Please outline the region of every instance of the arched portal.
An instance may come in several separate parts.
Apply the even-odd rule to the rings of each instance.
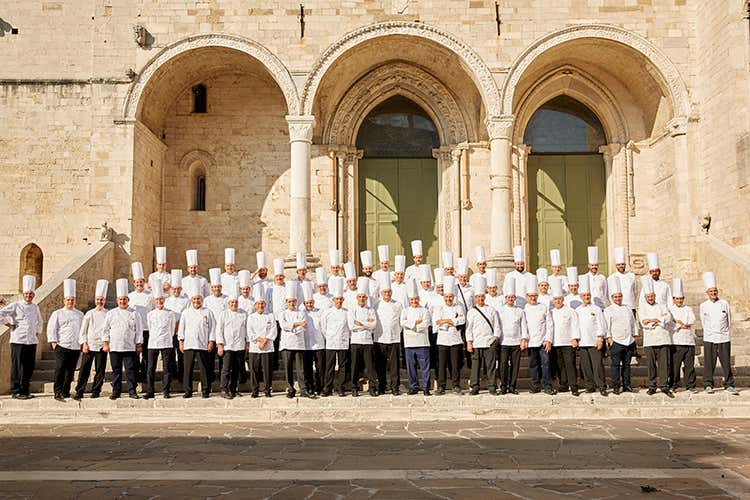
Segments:
[[[20,251],[19,280],[19,291],[22,291],[22,281],[24,275],[30,275],[35,277],[36,283],[36,287],[38,287],[42,284],[43,270],[43,254],[40,247],[33,243],[29,243]]]
[[[604,129],[598,117],[581,102],[563,94],[546,102],[533,114],[525,129],[524,143],[532,149],[527,161],[528,180],[530,264],[532,269],[550,266],[549,254],[551,249],[560,249],[562,264],[585,269],[587,262],[587,246],[598,246],[602,272],[607,273],[607,225],[605,164],[599,150],[607,141]]]

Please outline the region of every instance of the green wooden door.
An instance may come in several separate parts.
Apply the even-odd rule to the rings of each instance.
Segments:
[[[426,262],[434,266],[438,261],[437,222],[437,165],[435,159],[379,158],[366,158],[359,161],[359,250],[370,249],[375,254],[376,247],[384,243],[390,246],[391,261],[396,254],[406,254],[407,264],[411,262],[411,251],[410,242],[415,239],[422,239]]]
[[[575,265],[582,271],[587,265],[587,246],[599,246],[600,273],[608,274],[607,256],[606,213],[605,203],[606,187],[603,158],[600,154],[562,155],[532,155],[528,159],[529,198],[531,268],[549,267],[549,249],[560,248],[562,265]]]

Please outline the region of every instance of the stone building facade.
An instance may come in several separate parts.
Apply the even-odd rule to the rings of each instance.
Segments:
[[[224,246],[237,247],[239,266],[253,268],[256,249],[286,257],[299,250],[326,265],[328,248],[341,248],[347,261],[382,236],[409,256],[408,240],[417,234],[433,248],[470,256],[475,245],[485,245],[493,267],[508,267],[513,244],[525,245],[531,265],[544,265],[548,247],[563,246],[567,264],[585,265],[580,248],[598,244],[606,266],[615,246],[627,247],[632,267],[643,272],[646,251],[658,251],[666,274],[694,279],[703,267],[712,266],[730,295],[750,294],[750,95],[747,2],[743,0],[458,0],[305,0],[302,12],[296,2],[222,0],[118,1],[104,0],[27,0],[6,5],[0,17],[0,161],[4,182],[0,197],[0,292],[15,292],[23,272],[52,276],[99,238],[103,221],[115,231],[117,272],[127,275],[129,259],[152,263],[155,246],[166,244],[171,267],[184,266],[184,249],[198,248],[202,269],[221,264]],[[406,100],[420,110],[418,119],[430,123],[436,138],[418,165],[436,180],[410,189],[400,184],[398,200],[379,200],[373,189],[392,194],[398,181],[375,179],[372,190],[363,172],[385,172],[358,142],[365,123],[380,123],[379,105]],[[565,118],[591,132],[582,152],[574,144],[545,150],[545,137],[567,131]],[[383,155],[397,177],[414,165],[391,150]],[[409,225],[409,212],[434,210],[434,225]],[[396,111],[412,125],[416,114]],[[555,179],[559,171],[578,182]]]

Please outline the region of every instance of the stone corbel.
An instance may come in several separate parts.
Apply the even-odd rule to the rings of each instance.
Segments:
[[[677,117],[669,121],[666,126],[666,129],[670,136],[673,137],[679,136],[687,134],[688,118],[683,116]]]

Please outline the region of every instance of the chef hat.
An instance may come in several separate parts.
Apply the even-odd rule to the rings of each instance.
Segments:
[[[189,285],[188,294],[190,298],[196,297],[198,296],[203,297],[200,281],[195,279],[189,280]]]
[[[125,278],[121,278],[116,280],[116,294],[117,298],[124,297],[128,297],[128,280]]]
[[[486,291],[487,281],[485,275],[477,275],[474,279],[474,295],[485,295]]]
[[[447,275],[443,277],[442,281],[443,285],[443,295],[455,295],[455,283],[456,281],[454,276]]]
[[[155,251],[156,257],[156,263],[159,264],[166,264],[167,260],[167,251],[166,247],[161,246],[163,247],[156,247]]]
[[[210,284],[213,288],[213,286],[221,285],[221,272],[220,268],[210,268],[209,271]]]
[[[191,249],[186,251],[186,256],[187,266],[197,266],[198,264],[198,257],[197,250],[193,249]]]
[[[372,267],[373,265],[372,252],[369,250],[365,250],[360,252],[360,259],[362,268],[368,267]]]
[[[225,248],[224,251],[224,261],[225,265],[228,264],[235,264],[236,256],[236,250],[233,248]]]
[[[567,267],[566,270],[568,282],[569,285],[573,285],[578,284],[578,272],[577,267],[572,266],[574,267]]]
[[[561,266],[561,258],[559,249],[551,249],[550,252],[550,265],[553,266]]]
[[[283,275],[284,273],[284,259],[282,258],[275,258],[273,261],[274,276]]]
[[[231,282],[225,290],[223,287],[223,293],[227,296],[227,300],[237,300],[239,296],[239,290],[236,282]]]
[[[506,276],[504,280],[503,287],[503,295],[516,295],[516,287],[515,278],[512,276]]]
[[[429,264],[421,264],[419,268],[419,282],[432,282],[432,273],[431,268]]]
[[[132,263],[131,264],[131,271],[133,276],[133,280],[136,281],[137,280],[144,279],[144,273],[142,265],[140,262],[134,262]]]
[[[579,294],[587,293],[591,293],[589,275],[587,274],[583,274],[585,275],[579,276]]]
[[[387,290],[391,290],[391,273],[387,272],[379,273],[377,280],[378,286],[380,291]]]
[[[561,297],[564,295],[562,287],[562,281],[560,277],[556,276],[552,276],[550,279],[550,291],[553,298]]]
[[[256,302],[261,301],[265,302],[266,298],[265,297],[263,285],[261,282],[257,282],[252,286],[251,295]]]
[[[406,283],[406,288],[407,296],[409,299],[417,297],[419,297],[418,286],[415,280],[411,279],[409,279]]]
[[[163,287],[161,279],[155,277],[150,281],[151,287],[151,295],[153,299],[161,298],[164,297]],[[106,292],[108,284],[107,280],[98,280],[97,283],[97,296],[106,296]],[[99,295],[99,284],[103,281],[104,283],[104,295]]]
[[[641,275],[641,281],[642,291],[644,295],[652,294],[656,292],[654,292],[654,284],[653,280],[650,275]]]
[[[333,297],[343,297],[345,280],[341,277],[335,276],[331,278],[329,284],[330,292]]]
[[[285,284],[285,296],[286,300],[297,299],[297,295],[298,283],[297,281],[291,281]]]
[[[588,254],[588,264],[598,264],[599,260],[599,254],[598,247],[596,246],[588,246],[587,250]]]
[[[35,292],[36,281],[35,276],[29,275],[24,275],[22,278],[22,292],[25,293],[31,292]]]
[[[624,247],[618,247],[614,248],[614,260],[615,264],[625,264],[626,262],[626,251]]]
[[[366,277],[358,277],[356,286],[357,290],[357,295],[368,295],[369,291],[369,279]]]
[[[303,281],[302,284],[302,292],[304,301],[309,301],[313,300],[314,288],[312,281]]]
[[[485,250],[483,246],[477,246],[474,251],[475,255],[475,259],[477,263],[484,262],[486,262],[486,257]]]
[[[379,245],[377,248],[380,263],[389,261],[389,249],[388,245]]]
[[[257,269],[260,269],[267,268],[267,261],[265,252],[261,251],[257,251],[259,252],[256,252],[256,261]]]
[[[296,255],[296,269],[306,269],[307,267],[307,263],[306,254],[302,252],[297,252]]]
[[[423,254],[423,245],[421,240],[412,240],[411,243],[412,256],[422,256]]]
[[[76,297],[76,279],[65,279],[63,282],[63,297],[65,298],[72,297]]]
[[[530,274],[532,275],[527,276],[525,283],[525,290],[526,294],[538,294],[538,280],[536,275]]]
[[[515,295],[518,297],[524,297],[526,294],[526,285],[527,279],[523,276],[519,276],[515,281]]]
[[[96,281],[95,293],[95,297],[102,297],[106,298],[108,289],[108,280],[104,279],[100,279]],[[160,291],[162,287],[160,279],[158,285]],[[158,284],[153,284],[152,288],[156,286]]]
[[[675,278],[672,282],[672,296],[675,298],[684,298],[683,284],[681,279],[677,278]]]
[[[397,255],[394,257],[395,261],[395,272],[403,272],[405,271],[405,267],[406,259],[404,255]]]
[[[487,269],[486,274],[485,272],[486,280],[486,286],[488,287],[492,287],[497,286],[497,270],[495,269]]]
[[[443,285],[443,280],[445,275],[444,270],[445,269],[439,268],[435,268],[433,272],[434,278],[434,282],[435,286],[439,286]]]
[[[453,268],[454,266],[454,262],[453,253],[450,251],[446,251],[442,252],[442,266],[444,269],[449,268]]]
[[[238,274],[238,279],[240,288],[247,288],[251,286],[251,274],[249,270],[240,270]]]
[[[330,265],[333,267],[335,266],[339,266],[341,263],[340,251],[337,249],[330,249],[328,253]]]
[[[660,268],[659,267],[659,263],[658,254],[653,252],[649,253],[647,253],[648,271],[656,269]]]
[[[548,280],[548,270],[545,268],[538,268],[536,272],[536,278],[538,283],[549,283]]]
[[[621,282],[619,276],[613,274],[608,281],[608,287],[610,295],[611,296],[615,294],[622,294]]]
[[[182,278],[183,274],[181,269],[171,269],[170,283],[171,287],[175,288],[179,287],[180,289],[182,286]]]
[[[460,257],[456,259],[456,274],[459,275],[466,275],[468,272],[468,268],[467,259],[462,257]]]
[[[513,254],[514,262],[522,262],[525,260],[525,256],[524,247],[519,245],[513,247]]]
[[[348,280],[353,280],[357,278],[356,269],[353,262],[345,262],[344,267],[345,278],[348,282]]]
[[[325,285],[327,285],[327,272],[325,268],[321,266],[321,267],[316,268],[316,281],[318,286]]]
[[[717,288],[717,283],[715,273],[710,271],[702,273],[702,278],[704,285],[705,290],[708,290],[712,288]]]

